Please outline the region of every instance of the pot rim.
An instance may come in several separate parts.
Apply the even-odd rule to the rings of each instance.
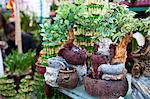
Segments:
[[[36,67],[45,68],[47,67],[43,65],[39,65],[39,63],[37,62],[35,63]]]
[[[114,81],[123,81],[121,80],[109,80],[99,79],[93,78],[92,79],[91,74],[87,74],[84,78],[88,78],[94,80],[101,81],[105,81],[109,82]],[[123,78],[127,80],[127,77],[126,76]]]
[[[60,69],[59,72],[62,73],[71,73],[76,72],[76,69],[74,68],[71,70],[66,70]]]

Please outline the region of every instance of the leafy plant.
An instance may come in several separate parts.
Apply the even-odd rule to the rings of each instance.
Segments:
[[[31,31],[39,30],[40,29],[39,24],[37,18],[37,17],[33,12],[33,16],[32,17],[23,11],[19,12],[21,13],[20,17],[21,15],[21,24],[22,30],[26,32]]]
[[[26,78],[21,79],[21,84],[19,86],[20,88],[18,92],[19,92],[17,96],[18,99],[23,98],[29,99],[33,97],[34,93],[34,88],[33,87],[34,81],[33,81],[31,76],[27,75],[29,76],[24,77]]]
[[[39,45],[40,41],[40,28],[38,18],[34,13],[32,13],[32,17],[24,11],[20,11],[21,21],[21,28],[23,32],[27,32],[32,34],[33,35],[33,39],[36,40],[37,45]]]
[[[8,79],[7,75],[2,76],[4,77],[0,77],[0,96],[2,96],[6,98],[14,98],[15,97],[17,92],[15,90],[14,80],[12,79]]]
[[[20,74],[18,75],[25,73],[30,69],[31,69],[31,67],[35,61],[35,57],[34,59],[35,55],[36,54],[30,51],[26,53],[18,53],[17,51],[13,51],[12,54],[10,54],[4,61],[4,65],[5,63],[6,67],[11,74]]]
[[[60,6],[57,11],[57,16],[56,16],[54,24],[46,23],[42,24],[41,26],[41,30],[43,38],[43,44],[47,44],[49,46],[54,46],[61,42],[62,42],[67,40],[67,32],[73,28],[78,27],[76,28],[83,27],[81,28],[87,31],[93,31],[97,34],[92,37],[93,40],[101,40],[101,39],[106,37],[110,38],[115,42],[119,42],[125,35],[126,34],[130,32],[140,32],[146,35],[148,30],[150,29],[149,26],[150,21],[145,21],[141,19],[135,18],[134,17],[136,13],[129,10],[126,6],[117,4],[109,3],[102,5],[85,5],[84,2],[76,2],[73,4],[67,4],[65,3],[61,5]],[[102,12],[96,15],[88,11],[89,8],[97,10],[97,8],[98,8],[102,9],[97,11]]]
[[[54,3],[53,2],[50,8],[51,11],[56,11],[58,8],[58,6]]]
[[[72,30],[77,21],[76,21],[78,17],[77,18],[78,13],[80,13],[81,12],[83,8],[82,9],[81,5],[79,6],[74,4],[66,3],[62,5],[58,8],[57,12],[57,16],[56,16],[54,24],[46,23],[40,25],[41,27],[41,36],[43,36],[43,42],[44,40],[43,44],[48,44],[46,45],[53,46],[58,45],[58,43],[65,41],[67,38],[67,32],[70,30]]]

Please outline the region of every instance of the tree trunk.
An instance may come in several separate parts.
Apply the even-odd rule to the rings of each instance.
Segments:
[[[68,31],[68,41],[69,43],[73,43],[75,38],[73,29],[72,29]]]

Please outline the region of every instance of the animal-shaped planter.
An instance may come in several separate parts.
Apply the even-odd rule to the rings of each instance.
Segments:
[[[74,34],[73,30],[71,31],[69,31],[68,34],[69,39],[68,40],[63,46],[63,49],[62,47],[58,53],[58,55],[63,57],[69,64],[76,65],[84,65],[86,62],[87,56],[86,51],[79,47],[73,44],[74,40]]]
[[[125,64],[127,56],[127,51],[126,51],[128,43],[133,39],[131,38],[135,38],[140,46],[143,46],[145,42],[144,38],[143,40],[144,36],[143,38],[142,34],[138,33],[128,33],[116,47],[113,44],[109,43],[108,44],[109,46],[109,50],[106,50],[108,49],[107,45],[106,47],[104,46],[104,49],[102,48],[103,50],[106,49],[105,51],[108,51],[106,52],[110,51],[109,52],[109,56],[102,53],[100,55],[98,54],[97,53],[98,50],[95,51],[92,56],[92,63],[93,73],[93,77],[98,78],[98,74],[97,70],[100,65],[103,64],[109,63],[112,64],[116,64],[121,63]],[[99,47],[99,45],[97,45],[96,48],[97,50]],[[102,44],[102,45],[106,45],[107,44]],[[142,39],[142,41],[139,40]]]
[[[46,67],[46,73],[44,74],[45,80],[47,84],[53,87],[58,87],[57,80],[60,68],[61,69],[63,69],[70,66],[68,63],[66,63],[65,59],[61,58],[63,57],[55,56],[57,57],[53,57],[49,59],[48,60],[48,66],[50,67]]]
[[[98,78],[99,77],[98,72],[97,70],[100,65],[102,64],[106,64],[110,62],[112,57],[114,56],[115,52],[115,46],[117,45],[113,44],[113,42],[109,39],[107,38],[105,39],[101,42],[96,44],[96,42],[94,46],[95,46],[95,49],[94,54],[93,52],[91,59],[92,57],[92,64],[93,72],[93,76],[94,78]]]
[[[82,49],[79,47],[78,47],[71,43],[68,43],[64,44],[63,48],[61,48],[58,54],[58,55],[63,57],[69,64],[76,65],[84,65],[86,62],[87,54],[86,56],[86,51]]]

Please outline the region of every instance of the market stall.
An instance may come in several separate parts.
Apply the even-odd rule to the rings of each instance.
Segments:
[[[136,13],[130,10],[127,6],[116,3],[108,3],[108,0],[56,0],[52,0],[51,7],[52,12],[48,18],[52,18],[52,20],[48,19],[43,20],[43,13],[49,13],[49,10],[44,9],[41,7],[40,11],[37,11],[42,21],[38,27],[34,27],[34,30],[40,28],[40,34],[42,37],[42,48],[36,61],[36,52],[29,51],[26,53],[22,53],[22,44],[20,24],[20,9],[18,0],[16,1],[13,6],[15,10],[16,34],[16,44],[18,45],[19,53],[15,51],[4,60],[5,68],[4,76],[0,77],[0,96],[3,98],[37,98],[41,99],[46,98],[62,99],[60,98],[71,99],[69,98],[78,99],[95,99],[100,98],[105,99],[127,98],[125,99],[134,98],[134,99],[141,98],[150,98],[149,75],[150,75],[149,54],[150,50],[149,48],[150,18],[148,17],[144,19],[139,18],[135,18]],[[29,23],[35,24],[33,20],[29,21],[30,16],[26,16],[23,12],[23,14],[27,19],[21,17],[24,30],[29,30]],[[43,6],[40,0],[35,2],[37,2]],[[47,0],[43,2],[51,3]],[[27,22],[27,27],[24,27]]]
[[[118,65],[121,70],[121,66],[125,66],[126,60],[126,49],[127,45],[131,42],[132,38],[138,39],[136,45],[134,45],[135,41],[132,41],[133,45],[132,46],[133,51],[137,47],[137,43],[139,46],[143,46],[145,42],[143,34],[136,32],[144,32],[145,36],[149,30],[149,23],[146,25],[147,29],[142,29],[143,25],[141,24],[142,20],[134,18],[135,13],[127,9],[127,7],[116,4],[100,2],[96,1],[97,0],[89,1],[88,0],[83,3],[79,2],[75,2],[74,4],[63,3],[59,6],[55,20],[56,21],[52,24],[45,23],[41,26],[41,30],[43,38],[43,44],[44,48],[41,52],[39,60],[37,63],[37,67],[38,71],[44,74],[46,83],[53,87],[61,87],[60,91],[66,94],[72,93],[72,90],[68,90],[71,88],[72,89],[76,88],[76,86],[80,86],[75,82],[80,82],[81,86],[83,83],[85,89],[87,93],[93,96],[106,97],[105,93],[107,93],[107,98],[115,96],[118,98],[120,96],[125,96],[129,88],[127,88],[128,84],[123,80],[124,76],[123,75],[127,73],[122,71],[116,71],[114,67]],[[111,56],[112,60],[109,64],[109,60],[106,61],[105,55],[109,57],[109,47],[111,43],[116,45],[116,56]],[[117,87],[119,88],[114,87],[116,82],[117,84],[120,80],[123,81],[121,85],[123,85],[123,89],[119,94],[119,89],[121,86]],[[78,87],[73,93],[78,95],[77,91],[83,88]],[[71,72],[75,75],[74,77],[68,76]],[[112,45],[111,54],[113,55],[114,48]],[[109,87],[108,86],[113,88],[109,90],[103,86]],[[76,69],[75,73],[72,71],[71,67]],[[117,90],[118,96],[114,94],[117,88]],[[76,73],[77,72],[79,79],[76,79]],[[109,83],[108,85],[109,81],[112,81],[112,87]],[[103,80],[98,80],[101,75]],[[124,64],[124,65],[120,64],[116,64],[120,62]],[[139,41],[139,37],[143,39]],[[78,57],[77,53],[79,53],[80,57]],[[91,78],[87,78],[89,74]],[[107,64],[106,67],[102,64]],[[112,66],[112,68],[109,72],[109,70]],[[118,72],[118,75],[114,74]],[[100,87],[94,87],[98,85]],[[65,90],[64,88],[69,88]],[[114,64],[114,66],[111,65]],[[115,73],[112,72],[115,71]]]

